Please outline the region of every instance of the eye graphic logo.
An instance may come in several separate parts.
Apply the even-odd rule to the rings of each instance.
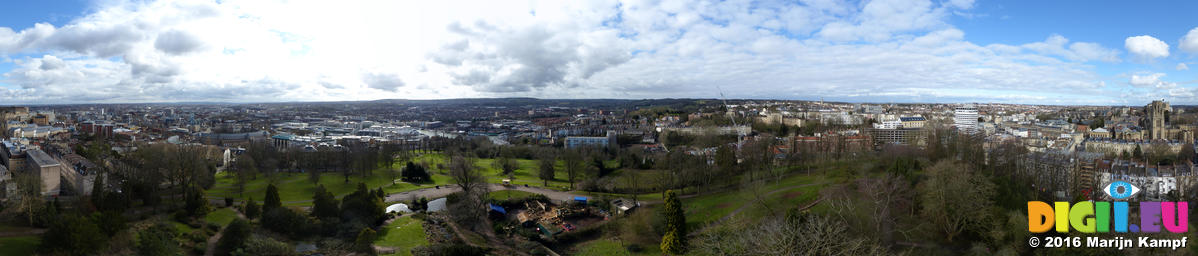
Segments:
[[[1125,181],[1115,181],[1105,186],[1104,191],[1113,199],[1124,199],[1132,197],[1140,191],[1140,189],[1132,184]]]

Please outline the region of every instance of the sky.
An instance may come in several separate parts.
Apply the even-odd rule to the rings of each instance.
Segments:
[[[576,98],[720,98],[822,100],[858,102],[933,103],[971,102],[1070,105],[1141,105],[1162,98],[1175,105],[1198,104],[1198,20],[1190,18],[1198,6],[1196,1],[1054,1],[890,0],[858,1],[801,0],[797,1],[589,1],[284,1],[262,0],[181,1],[58,0],[0,2],[0,105],[38,104],[170,102],[270,102],[499,97]]]

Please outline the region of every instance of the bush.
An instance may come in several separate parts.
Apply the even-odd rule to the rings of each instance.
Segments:
[[[374,241],[377,237],[377,233],[373,229],[369,228],[363,228],[358,234],[354,242],[354,250],[360,252],[373,254],[374,250],[372,245]]]
[[[233,253],[233,255],[295,255],[294,249],[288,244],[268,237],[260,236],[254,236],[246,242],[242,248]]]
[[[206,227],[209,230],[213,232],[217,232],[220,231],[221,226],[217,223],[208,223]]]
[[[490,252],[488,248],[475,247],[463,244],[431,244],[433,245],[422,246],[412,249],[413,255],[457,255],[461,256],[476,255],[486,255]]]
[[[257,203],[251,198],[245,201],[245,206],[243,210],[243,214],[249,219],[253,219],[258,218],[260,213],[261,213],[261,209]]]
[[[225,199],[224,197],[225,206],[228,207],[234,206],[234,199],[230,197],[226,197]]]
[[[206,244],[209,236],[206,235],[206,234],[199,230],[195,230],[187,234],[187,238],[193,243],[200,244]]]
[[[303,214],[291,209],[283,207],[277,207],[265,212],[260,220],[263,228],[284,234],[294,238],[304,237],[310,235],[312,222],[308,217]]]
[[[224,230],[221,237],[216,246],[216,255],[228,255],[232,252],[242,247],[251,235],[251,226],[247,221],[240,219],[234,219]],[[206,245],[206,242],[202,244]]]
[[[139,255],[147,256],[170,255],[181,255],[182,251],[176,238],[177,232],[173,225],[162,223],[157,224],[145,229],[138,233],[138,241],[136,249]]]
[[[57,222],[50,223],[50,228],[41,236],[41,251],[50,254],[86,255],[94,253],[105,247],[108,236],[104,235],[99,227],[88,219],[81,216],[73,215],[62,216]]]

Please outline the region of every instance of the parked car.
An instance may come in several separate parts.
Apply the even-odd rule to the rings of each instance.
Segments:
[[[564,223],[562,224],[561,225],[562,229],[566,231],[572,231],[576,229],[577,228],[573,225],[569,223]]]

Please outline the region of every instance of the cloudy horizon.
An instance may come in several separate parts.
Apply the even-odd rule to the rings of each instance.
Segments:
[[[229,0],[223,1],[102,1],[11,4],[0,17],[0,104],[138,103],[143,102],[273,102],[522,97],[561,99],[590,98],[638,99],[653,98],[730,98],[905,103],[962,102],[1067,105],[1142,105],[1154,99],[1165,99],[1177,105],[1198,104],[1198,73],[1188,67],[1198,63],[1198,22],[1183,21],[1188,3],[1123,3],[1093,7],[1082,3],[893,0],[850,2],[816,0],[792,2],[756,1],[437,1],[433,4],[386,1],[289,2]]]

